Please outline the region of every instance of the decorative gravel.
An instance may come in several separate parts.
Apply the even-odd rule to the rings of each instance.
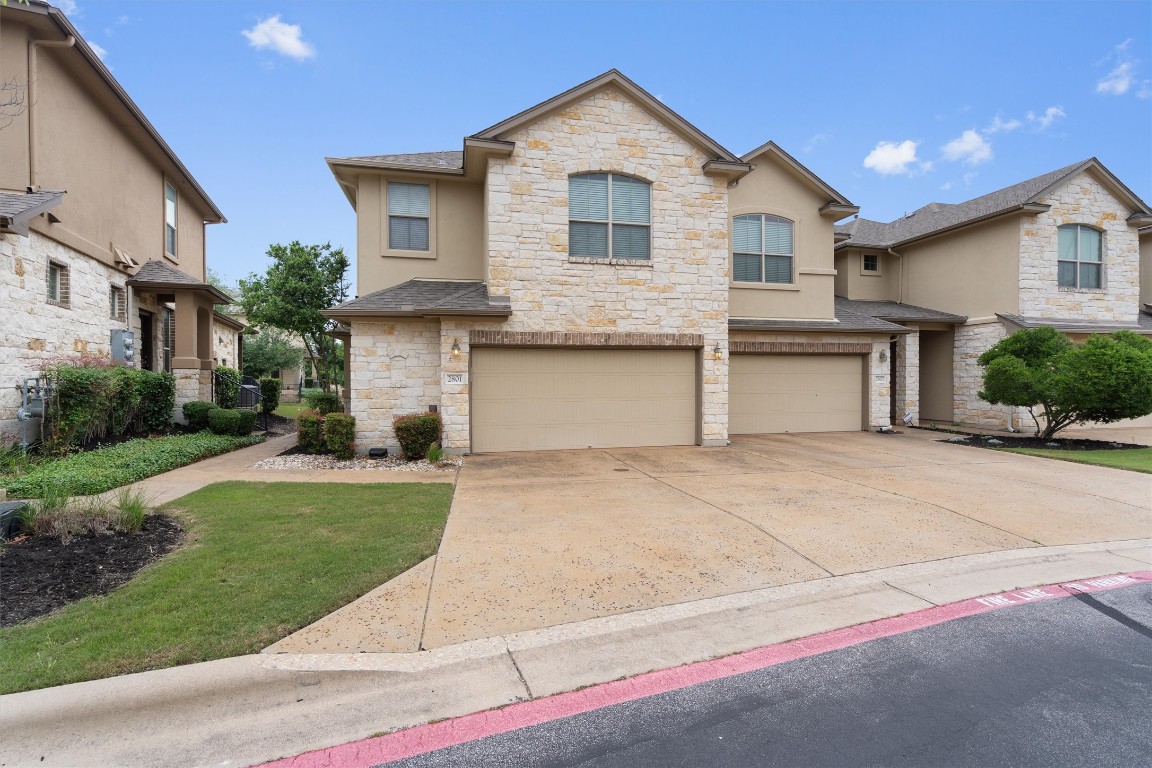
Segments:
[[[396,457],[377,459],[358,458],[349,460],[339,460],[331,456],[295,454],[271,457],[254,464],[251,468],[261,470],[339,470],[372,471],[429,472],[447,472],[454,471],[464,463],[460,457],[446,457],[436,465],[424,459],[410,462]]]

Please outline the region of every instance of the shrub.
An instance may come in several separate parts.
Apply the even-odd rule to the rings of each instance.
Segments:
[[[323,452],[325,443],[323,433],[324,417],[315,411],[311,410],[304,410],[299,413],[297,421],[298,445],[303,452],[310,454],[317,454]]]
[[[208,428],[208,418],[210,412],[219,408],[215,403],[202,401],[193,401],[182,404],[182,412],[190,430],[199,432]]]
[[[117,493],[115,503],[115,528],[133,534],[138,533],[142,528],[148,507],[148,503],[144,493],[140,491],[123,488]]]
[[[211,432],[218,435],[238,435],[241,419],[241,415],[240,411],[233,409],[217,408],[208,412],[208,427]]]
[[[310,409],[317,411],[322,416],[331,413],[337,413],[343,411],[342,403],[338,395],[333,392],[321,390],[309,390],[303,395]]]
[[[440,445],[434,443],[428,450],[426,458],[431,463],[436,464],[443,460],[444,456],[443,450]]]
[[[170,427],[175,404],[175,377],[170,373],[162,371],[158,372],[139,370],[138,374],[141,380],[140,385],[141,400],[139,422],[143,431],[148,432],[164,431]]]
[[[239,416],[235,434],[239,436],[244,436],[250,434],[255,427],[258,418],[258,414],[255,410],[247,409],[241,409],[237,411]]]
[[[200,433],[148,438],[138,438],[111,446],[38,463],[24,476],[0,479],[0,487],[6,487],[10,498],[43,498],[46,494],[87,495],[99,493],[128,484],[213,456],[263,442],[263,436],[239,437]]]
[[[242,379],[240,372],[236,369],[223,366],[217,366],[214,380],[215,394],[215,402],[223,409],[234,409],[239,401],[240,390]]]
[[[439,441],[442,429],[442,423],[439,414],[416,414],[393,417],[393,428],[404,455],[409,460],[417,460],[425,457],[430,447]]]
[[[260,391],[262,398],[262,409],[264,413],[270,413],[276,410],[279,404],[282,384],[282,380],[278,378],[270,378],[266,377],[259,380]]]
[[[355,416],[339,413],[333,413],[325,417],[323,424],[324,439],[328,449],[339,459],[350,459],[354,457],[355,423]]]

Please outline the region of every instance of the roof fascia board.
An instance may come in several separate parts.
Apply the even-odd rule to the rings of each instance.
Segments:
[[[857,208],[848,199],[788,153],[781,148],[773,141],[769,141],[759,147],[744,155],[740,159],[745,162],[750,162],[757,157],[767,152],[771,153],[815,187],[832,198],[829,204],[835,204]]]
[[[604,88],[612,86],[624,91],[649,113],[674,128],[683,136],[715,159],[738,163],[741,159],[633,82],[617,70],[613,69],[563,92],[472,135],[470,138],[485,139],[497,139],[525,125],[531,124],[564,107]]]

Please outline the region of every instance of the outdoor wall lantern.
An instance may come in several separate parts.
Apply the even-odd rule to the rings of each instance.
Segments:
[[[721,347],[718,342],[715,346],[713,351],[714,355],[714,359],[719,360],[723,360],[723,355]]]
[[[453,342],[451,349],[451,353],[454,358],[460,357],[461,353],[461,349],[458,342],[458,337]]]
[[[882,363],[888,361],[888,355],[886,351],[881,351],[879,357],[879,361]]]

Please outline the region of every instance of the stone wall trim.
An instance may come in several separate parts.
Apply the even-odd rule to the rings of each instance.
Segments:
[[[872,353],[873,346],[871,342],[856,343],[846,342],[794,342],[772,341],[730,341],[729,346],[730,353],[735,354],[747,353],[790,354],[859,354],[863,355]]]
[[[554,332],[484,330],[473,330],[468,333],[470,346],[522,346],[545,347],[623,347],[700,348],[704,346],[704,334],[647,333],[641,332],[614,333]]]

